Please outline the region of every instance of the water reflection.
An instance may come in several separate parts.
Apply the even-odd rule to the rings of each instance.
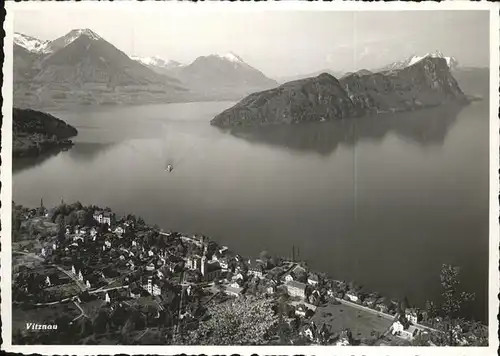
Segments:
[[[33,168],[39,166],[49,159],[54,157],[58,155],[62,152],[62,148],[53,148],[35,157],[19,157],[13,158],[12,163],[12,169],[13,173],[18,173],[27,169]]]
[[[43,153],[35,157],[14,158],[12,164],[13,173],[18,173],[28,169],[36,167],[41,165],[51,158],[53,158],[61,154],[67,154],[76,161],[85,162],[95,161],[100,155],[111,148],[115,144],[107,143],[99,143],[77,142],[74,146],[64,149],[58,148],[54,148]]]
[[[70,157],[76,161],[84,162],[88,162],[93,161],[98,159],[100,155],[101,155],[113,147],[116,143],[100,143],[82,142],[78,142],[68,153]]]
[[[381,115],[356,119],[348,119],[335,122],[309,123],[294,125],[283,125],[270,127],[244,128],[231,129],[230,134],[253,143],[262,143],[300,151],[311,151],[326,156],[332,154],[340,144],[353,145],[359,141],[368,140],[381,141],[388,133],[394,133],[403,139],[423,146],[434,145],[442,145],[450,129],[456,121],[457,117],[463,106],[451,105],[445,105],[437,108],[425,109],[407,113]]]

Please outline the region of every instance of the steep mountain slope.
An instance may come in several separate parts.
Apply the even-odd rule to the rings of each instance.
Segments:
[[[186,100],[187,90],[177,79],[158,73],[136,61],[89,29],[76,29],[53,41],[44,44],[43,50],[34,45],[24,47],[14,44],[14,104],[21,108],[42,108],[72,105],[115,104],[134,104]],[[28,51],[25,47],[36,47],[37,51]],[[38,43],[33,38],[32,43]]]
[[[56,147],[67,146],[72,144],[69,138],[77,135],[77,130],[63,121],[49,114],[32,110],[24,110],[13,107],[13,157],[30,156],[34,156]]]
[[[155,84],[165,84],[169,82],[178,82],[171,78],[159,75],[148,68],[132,60],[124,53],[100,37],[90,36],[85,34],[74,38],[59,39],[50,45],[53,49],[56,42],[62,40],[68,43],[42,61],[42,70],[34,79],[39,82],[58,83],[65,82],[80,85],[86,83],[106,83],[112,85],[127,85],[136,84],[140,85]],[[59,48],[60,44],[55,47]]]
[[[316,77],[283,84],[277,88],[252,94],[214,118],[210,123],[222,127],[246,126],[331,120],[373,114],[414,110],[423,107],[436,106],[448,101],[465,103],[467,100],[449,70],[446,60],[429,56],[406,68],[385,73],[372,73],[364,70],[361,75],[355,73],[343,77],[340,81],[326,73]]]
[[[27,51],[35,53],[46,53],[51,52],[47,48],[51,41],[46,41],[35,38],[21,33],[15,32],[13,36],[13,40],[14,44],[19,46],[23,48]]]
[[[13,48],[13,76],[14,82],[22,82],[30,80],[36,75],[37,71],[36,67],[36,63],[42,58],[41,52],[33,51],[29,51],[24,47],[14,43]]]

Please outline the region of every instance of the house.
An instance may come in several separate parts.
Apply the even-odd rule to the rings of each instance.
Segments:
[[[350,291],[346,293],[345,294],[344,299],[348,300],[355,303],[359,302],[359,298],[357,294],[354,292]]]
[[[302,304],[298,306],[295,311],[295,315],[296,315],[300,317],[305,317],[308,310],[308,308],[304,305]]]
[[[245,276],[240,272],[238,273],[236,273],[235,276],[234,274],[232,278],[233,280],[237,280],[239,279],[244,280],[245,278]]]
[[[319,282],[319,277],[315,274],[310,274],[308,277],[307,283],[313,286],[316,286]]]
[[[146,269],[145,267],[146,271],[154,271],[156,268],[154,264],[153,263],[149,263],[146,267]]]
[[[141,290],[138,288],[134,288],[130,289],[130,297],[136,299],[140,298],[141,294]]]
[[[287,281],[285,284],[286,287],[289,295],[293,297],[296,297],[305,298],[306,285],[304,283],[293,281]]]
[[[50,276],[46,276],[45,283],[46,286],[49,287],[53,284],[51,280]]]
[[[403,324],[398,320],[391,325],[390,330],[393,335],[399,335],[403,332],[404,328]]]
[[[116,289],[112,290],[110,290],[105,293],[105,299],[106,303],[113,303],[119,301],[123,299],[123,297],[120,292]]]
[[[309,296],[308,298],[309,302],[310,303],[314,305],[318,305],[320,303],[321,297],[321,296],[318,290],[314,290]]]
[[[420,320],[420,314],[417,308],[406,308],[405,311],[405,316],[408,321],[413,324],[417,324]]]
[[[285,275],[285,281],[288,282],[293,281],[295,279],[292,273],[289,273]]]
[[[87,288],[96,288],[99,284],[100,280],[99,275],[92,273],[88,274],[84,277],[84,278]]]
[[[221,257],[223,258],[220,258],[218,262],[222,269],[223,270],[225,271],[229,269],[229,262],[227,258],[225,257]]]
[[[248,260],[248,273],[257,277],[262,278],[263,276],[264,270],[262,265],[253,260]]]
[[[273,285],[269,285],[266,289],[266,293],[269,294],[274,294],[276,291],[276,287]]]
[[[203,256],[201,260],[201,273],[205,281],[211,281],[217,278],[222,273],[222,269],[218,263],[208,263],[207,260],[206,256]]]
[[[150,277],[149,279],[148,277],[147,283],[144,287],[148,292],[150,294],[153,296],[156,296],[161,295],[163,290],[161,285],[159,284],[157,279],[152,277]]]
[[[244,284],[243,280],[242,279],[238,279],[234,281],[230,284],[231,287],[236,288],[242,288]]]
[[[339,338],[336,344],[336,346],[347,346],[351,344],[352,340],[352,335],[349,329],[344,329],[342,330],[341,330]]]
[[[115,221],[115,214],[105,211],[95,211],[93,215],[94,220],[101,224],[106,224],[109,226],[113,225]]]
[[[188,257],[186,264],[186,267],[191,270],[197,270],[201,268],[201,259],[199,256],[195,255],[196,256],[192,256]]]
[[[124,234],[125,233],[125,229],[121,226],[117,226],[114,231],[114,233],[120,236]]]
[[[316,326],[314,322],[311,322],[311,323],[305,326],[300,332],[301,336],[302,335],[308,339],[313,342],[316,342],[318,337],[317,327]]]
[[[389,308],[388,307],[384,302],[377,302],[375,305],[375,309],[383,313],[388,313]]]

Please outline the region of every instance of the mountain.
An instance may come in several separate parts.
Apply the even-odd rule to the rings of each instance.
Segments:
[[[42,60],[42,71],[33,79],[38,82],[59,83],[64,82],[79,85],[87,83],[99,83],[109,85],[132,85],[165,84],[169,82],[179,83],[175,79],[159,75],[150,69],[131,59],[123,52],[90,30],[73,30],[66,35],[51,42],[47,47],[54,52]]]
[[[291,76],[281,77],[277,78],[277,81],[281,84],[288,82],[317,76],[324,73],[327,73],[337,78],[341,77],[343,74],[343,72],[331,70],[329,69],[324,69],[324,70],[311,73],[307,74],[302,74]]]
[[[44,152],[57,147],[64,147],[72,144],[68,138],[76,136],[78,132],[74,127],[55,117],[49,114],[37,111],[13,108],[13,157],[30,156],[36,156]]]
[[[21,82],[30,80],[37,74],[34,70],[35,64],[41,57],[41,52],[35,51],[30,51],[24,46],[19,45],[16,43],[14,43],[13,48],[13,72],[14,82]]]
[[[181,63],[173,60],[167,60],[163,59],[158,56],[149,57],[145,57],[131,56],[130,58],[150,68],[158,73],[163,74],[171,74],[173,70],[177,69],[185,65]]]
[[[277,85],[277,82],[265,76],[263,73],[249,65],[238,56],[232,53],[220,55],[216,54],[198,57],[195,61],[188,65],[179,68],[174,74],[181,82],[194,91],[203,95],[215,98],[238,99],[252,92],[271,88]]]
[[[38,47],[14,45],[14,74],[14,103],[20,107],[40,107],[71,104],[106,104],[164,102],[180,99],[187,91],[177,79],[158,73],[136,61],[89,29],[75,29],[63,36],[44,44],[43,49],[28,52],[27,48]]]
[[[428,53],[422,56],[413,55],[406,59],[396,62],[390,64],[378,70],[379,71],[386,71],[402,69],[412,65],[420,61],[425,58],[429,57],[436,58],[441,58],[445,59],[448,66],[451,70],[456,70],[459,66],[458,60],[454,57],[447,57],[442,53],[438,51],[433,52],[435,53]]]
[[[26,51],[34,53],[48,53],[47,47],[51,41],[46,41],[35,38],[21,33],[15,32],[13,37],[13,41],[15,45],[19,46],[25,49]]]
[[[437,106],[447,102],[467,103],[467,99],[451,74],[445,59],[429,56],[405,68],[384,73],[373,73],[364,70],[361,75],[355,73],[343,77],[340,81],[327,73],[311,78],[286,83],[276,88],[249,95],[234,106],[219,114],[211,121],[212,125],[223,127],[254,126],[274,124],[326,121],[374,114],[409,111],[425,107]]]

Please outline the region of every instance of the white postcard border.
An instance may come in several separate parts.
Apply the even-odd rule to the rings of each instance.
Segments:
[[[1,223],[2,228],[1,241],[1,306],[3,350],[12,352],[46,354],[73,354],[77,355],[100,354],[199,354],[282,355],[303,354],[326,355],[455,355],[496,355],[499,346],[498,337],[498,296],[500,283],[498,270],[499,254],[499,199],[499,121],[498,117],[499,101],[499,45],[499,4],[481,2],[408,3],[392,2],[388,3],[348,2],[335,3],[315,2],[300,2],[230,3],[208,2],[193,3],[177,2],[128,2],[50,2],[6,3],[7,14],[4,24],[6,35],[4,39],[4,63],[3,68],[4,80],[2,88],[3,101],[2,112],[3,116],[1,162],[0,174],[2,185],[1,194]],[[12,37],[15,11],[46,9],[50,7],[57,7],[99,9],[109,8],[115,11],[149,11],[167,7],[171,12],[190,7],[189,11],[217,11],[230,9],[232,11],[280,11],[288,10],[309,11],[393,11],[397,10],[414,11],[453,10],[490,10],[490,239],[489,262],[489,347],[352,347],[342,348],[327,346],[160,346],[54,345],[12,345],[11,334],[11,247],[10,243],[12,196],[12,69],[13,54]]]

